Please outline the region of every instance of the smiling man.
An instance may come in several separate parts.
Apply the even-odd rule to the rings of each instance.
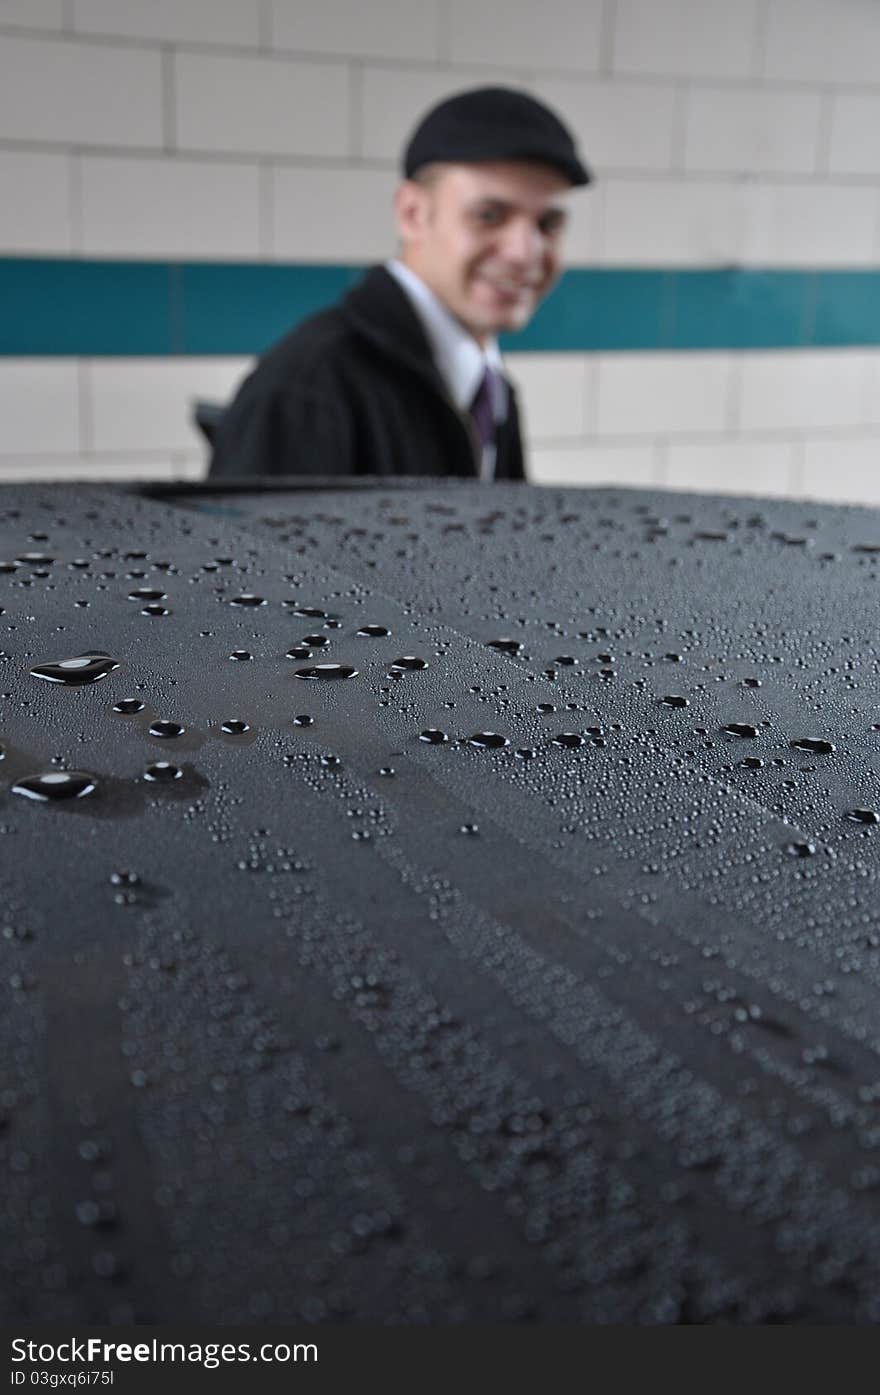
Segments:
[[[269,350],[243,384],[217,432],[210,477],[300,474],[450,476],[506,480],[526,478],[516,396],[504,373],[495,335],[522,329],[561,273],[563,240],[572,189],[591,182],[569,132],[553,111],[523,91],[492,86],[460,93],[435,106],[418,125],[403,153],[403,178],[393,197],[399,256],[370,270],[339,304],[307,320]]]

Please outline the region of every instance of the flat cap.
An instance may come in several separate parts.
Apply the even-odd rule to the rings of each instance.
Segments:
[[[403,172],[408,179],[425,165],[435,162],[468,163],[492,160],[526,161],[548,165],[558,170],[576,187],[592,182],[592,175],[580,158],[572,135],[557,115],[548,107],[524,91],[503,87],[483,87],[454,94],[431,109],[418,124],[403,152]]]

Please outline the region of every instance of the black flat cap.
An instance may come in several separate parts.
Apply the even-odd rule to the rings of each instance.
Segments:
[[[592,182],[592,175],[580,159],[571,133],[552,110],[524,91],[502,87],[486,87],[464,91],[447,98],[428,112],[416,128],[403,152],[403,172],[408,179],[422,167],[433,162],[469,163],[487,160],[515,160],[546,164],[558,170],[577,186]]]

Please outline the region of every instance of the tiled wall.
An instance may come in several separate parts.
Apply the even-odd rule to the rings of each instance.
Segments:
[[[508,0],[161,0],[0,0],[0,255],[231,262],[365,263],[393,251],[390,205],[400,141],[426,106],[454,89],[494,81],[528,86],[566,115],[598,177],[595,188],[581,192],[568,243],[575,267],[867,269],[880,267],[880,0]],[[508,354],[509,369],[523,389],[534,479],[573,482],[607,481],[880,502],[880,348],[563,353],[543,350]],[[205,468],[201,444],[187,421],[190,398],[226,398],[249,364],[245,357],[0,357],[0,477],[199,476]]]

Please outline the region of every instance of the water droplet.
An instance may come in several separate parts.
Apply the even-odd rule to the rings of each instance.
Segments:
[[[864,808],[857,808],[846,811],[844,816],[847,820],[857,822],[862,824],[875,825],[880,823],[880,815],[876,810]]]
[[[804,737],[790,741],[790,747],[798,749],[823,754],[833,753],[836,749],[833,743],[826,739],[809,737]]]
[[[790,843],[786,845],[786,852],[793,857],[804,858],[814,855],[817,850],[816,845],[811,842],[798,841]]]
[[[304,646],[295,646],[287,652],[286,657],[295,660],[304,660],[312,657],[312,653],[310,649]]]
[[[329,636],[319,635],[306,635],[301,642],[304,647],[315,648],[323,648],[330,644]]]
[[[328,618],[327,613],[323,609],[312,607],[299,606],[295,601],[284,601],[285,606],[289,607],[294,615],[306,618],[315,618],[324,619]]]
[[[166,593],[160,589],[143,587],[134,589],[128,593],[130,599],[137,601],[150,602],[159,601],[165,598]]]
[[[482,749],[498,749],[509,745],[509,739],[501,734],[489,731],[476,732],[467,739],[467,744]]]
[[[232,605],[246,607],[256,607],[266,605],[265,599],[257,595],[246,593],[235,597],[231,598],[229,603]]]
[[[685,697],[678,695],[666,695],[660,699],[661,704],[674,708],[683,708],[689,706],[689,700]]]
[[[301,714],[294,717],[293,724],[298,727],[308,727],[314,725],[314,717],[307,714]]]
[[[437,729],[426,729],[421,732],[419,739],[424,742],[431,744],[444,744],[448,742],[449,738],[447,734],[441,730]]]
[[[110,880],[112,885],[128,887],[135,886],[140,884],[140,879],[139,874],[125,870],[127,871],[114,871],[111,875]]]
[[[546,714],[555,712],[556,708],[554,704],[543,702],[538,704],[536,709],[538,712]]]
[[[297,678],[309,680],[328,680],[349,679],[358,675],[358,670],[348,665],[327,663],[329,664],[320,664],[313,667],[297,670],[295,674]]]
[[[248,723],[242,720],[236,719],[228,719],[221,724],[221,729],[224,733],[236,735],[244,734],[251,730]]]
[[[478,825],[474,823],[467,823],[462,825],[461,825],[459,830],[462,834],[469,835],[474,835],[479,832]]]
[[[72,686],[97,682],[119,667],[119,663],[103,651],[93,651],[81,655],[36,666],[30,670],[31,675],[48,681]]]
[[[152,603],[142,607],[140,614],[157,617],[167,616],[171,613],[168,608],[156,603]]]
[[[12,786],[12,793],[18,794],[40,801],[57,801],[82,797],[92,793],[97,787],[97,778],[87,772],[77,771],[48,771],[24,777]]]
[[[762,680],[754,677],[746,677],[743,681],[744,685],[754,688],[762,687]]]
[[[573,749],[583,746],[584,742],[584,738],[580,734],[571,732],[562,732],[552,738],[553,744],[562,747]]]
[[[132,715],[140,712],[144,710],[144,703],[140,700],[136,698],[126,698],[117,702],[113,707],[114,712],[126,715]]]
[[[554,662],[557,664],[564,666],[572,666],[576,665],[580,662],[576,657],[565,655],[561,656],[557,656]]]
[[[375,638],[390,636],[391,631],[384,626],[369,624],[361,627],[357,632],[358,637],[366,637]]]
[[[238,661],[248,661],[252,659],[252,654],[246,650],[241,649],[232,651],[229,657],[231,660]]]
[[[755,769],[762,768],[764,764],[764,760],[758,757],[750,756],[743,759],[740,763],[743,766],[750,769]]]
[[[522,651],[523,645],[521,641],[515,639],[502,637],[494,640],[488,641],[487,645],[501,652],[511,655],[517,655]]]
[[[183,772],[179,767],[171,763],[162,761],[151,764],[144,770],[144,779],[151,782],[169,782],[182,778]]]
[[[149,730],[149,734],[154,737],[162,739],[170,739],[179,737],[184,733],[185,727],[177,722],[169,720],[157,720],[150,725]]]
[[[394,768],[389,766],[384,766],[379,769],[378,774],[384,777],[394,777],[396,773]]]
[[[415,656],[407,655],[394,660],[391,666],[392,670],[396,670],[419,671],[427,668],[429,664],[423,659]]]
[[[341,764],[340,758],[338,756],[331,754],[326,754],[321,756],[321,764],[326,767],[331,768],[338,768]]]
[[[532,758],[537,754],[534,748],[518,748],[515,752],[516,757],[521,760],[528,760]]]
[[[736,737],[747,739],[752,739],[758,736],[757,728],[751,724],[734,722],[723,725],[722,730]]]
[[[25,552],[17,555],[17,561],[23,564],[37,566],[52,565],[55,559],[53,557],[37,552]]]

